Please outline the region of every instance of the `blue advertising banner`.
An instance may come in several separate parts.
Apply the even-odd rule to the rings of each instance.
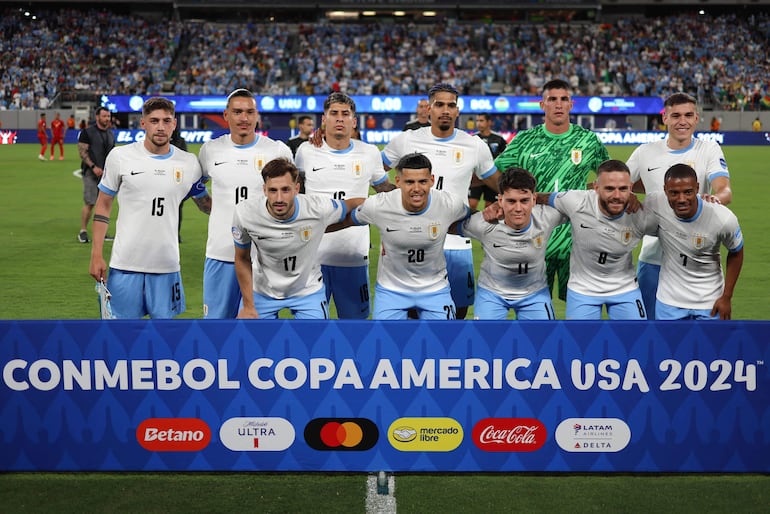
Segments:
[[[468,471],[615,472],[770,472],[770,390],[768,322],[533,322],[219,321],[179,320],[167,321],[0,321],[0,470],[97,470],[196,471],[223,470],[464,472]]]

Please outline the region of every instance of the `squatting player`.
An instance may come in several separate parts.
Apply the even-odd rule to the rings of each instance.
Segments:
[[[495,162],[499,170],[517,166],[528,170],[536,177],[540,192],[553,192],[574,189],[585,189],[589,173],[595,171],[601,162],[609,159],[608,152],[596,135],[589,130],[571,123],[569,118],[573,103],[569,83],[558,79],[547,82],[544,86],[540,106],[544,113],[544,123],[518,133]],[[553,287],[555,276],[558,275],[558,297],[566,301],[569,273],[569,259],[572,241],[569,225],[563,225],[554,231],[549,241],[546,256],[546,269],[549,288]]]

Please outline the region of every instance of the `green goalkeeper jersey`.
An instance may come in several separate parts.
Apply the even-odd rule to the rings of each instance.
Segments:
[[[585,189],[589,173],[595,171],[601,162],[609,159],[609,154],[595,133],[578,125],[571,124],[569,130],[562,134],[551,134],[542,124],[517,134],[502,153],[494,160],[498,170],[502,172],[511,167],[519,167],[528,170],[537,178],[537,192],[565,191],[572,189]],[[568,259],[571,246],[571,235],[569,223],[556,228],[548,242],[548,254]]]

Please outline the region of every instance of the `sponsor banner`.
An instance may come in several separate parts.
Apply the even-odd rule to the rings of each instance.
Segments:
[[[770,374],[766,362],[770,355],[769,322],[538,322],[212,321],[77,321],[0,321],[0,471],[133,470],[222,471],[232,470],[331,471],[738,472],[770,472]]]

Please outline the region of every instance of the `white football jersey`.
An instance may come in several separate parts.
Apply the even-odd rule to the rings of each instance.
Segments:
[[[657,293],[657,299],[666,304],[687,309],[711,309],[715,301],[722,295],[724,288],[724,279],[721,265],[720,246],[724,245],[731,253],[740,250],[743,245],[742,233],[736,216],[726,207],[719,204],[705,202],[698,198],[698,210],[692,218],[684,220],[677,217],[672,210],[664,193],[658,192],[648,195],[644,205],[645,210],[654,213],[658,226],[658,236],[663,252],[663,256]]]
[[[545,272],[545,254],[548,240],[553,229],[568,219],[551,206],[535,205],[532,212],[530,225],[520,230],[514,229],[502,222],[495,224],[487,223],[480,212],[465,220],[460,227],[462,235],[471,237],[480,241],[484,251],[484,257],[479,271],[478,286],[495,293],[506,300],[519,300],[547,287]]]
[[[350,146],[343,150],[335,150],[325,143],[319,148],[309,144],[303,144],[298,148],[295,159],[298,169],[305,173],[305,192],[309,194],[323,194],[336,199],[364,198],[368,196],[370,185],[377,185],[386,181],[388,176],[384,169],[378,147],[356,140],[351,140]],[[370,242],[369,227],[361,226],[353,226],[342,230],[325,234],[319,250],[318,257],[322,265],[339,266],[363,266],[368,264]]]
[[[255,292],[276,299],[283,299],[294,296],[305,296],[319,290],[323,285],[321,270],[316,255],[327,225],[342,221],[347,212],[345,203],[320,195],[300,195],[295,197],[295,214],[288,220],[277,220],[267,211],[265,195],[237,203],[232,222],[232,238],[241,246],[252,244],[255,249],[257,262],[253,267],[253,287]]]
[[[700,194],[708,194],[711,189],[711,182],[718,177],[724,176],[729,178],[729,173],[724,155],[720,147],[717,143],[694,138],[688,147],[680,150],[673,150],[668,147],[667,138],[641,145],[634,150],[627,163],[631,172],[632,183],[641,179],[647,193],[663,191],[665,173],[672,165],[682,163],[691,166],[696,172],[698,180]],[[662,253],[657,239],[653,236],[644,236],[639,260],[652,264],[661,265]]]
[[[418,213],[409,212],[403,207],[401,189],[373,195],[350,214],[357,224],[374,224],[380,229],[381,249],[378,265],[377,284],[391,291],[428,293],[437,291],[449,286],[443,247],[447,231],[452,223],[463,218],[470,212],[464,201],[467,197],[459,197],[444,191],[431,191],[427,207]]]
[[[603,214],[598,205],[598,194],[593,190],[571,190],[565,192],[551,193],[548,203],[570,218],[573,242],[570,258],[570,272],[568,288],[580,294],[591,296],[605,296],[621,294],[639,288],[633,263],[632,252],[645,233],[651,233],[654,229],[655,218],[644,209],[632,214],[624,212],[618,216],[610,218]]]
[[[474,173],[481,179],[489,177],[497,170],[490,149],[484,141],[463,131],[455,129],[453,134],[446,138],[438,138],[432,135],[431,127],[424,127],[419,129],[402,132],[395,136],[387,145],[382,153],[383,163],[394,168],[400,158],[410,153],[421,153],[428,157],[432,164],[432,171],[435,178],[434,189],[447,191],[464,199],[467,205],[467,194]],[[471,249],[470,239],[451,234],[446,237],[445,249]]]
[[[211,187],[212,207],[209,219],[206,257],[227,262],[234,262],[234,249],[231,230],[234,209],[236,204],[249,198],[264,194],[261,172],[264,165],[271,160],[281,157],[293,161],[291,150],[282,142],[273,140],[264,136],[257,135],[254,142],[244,145],[234,144],[229,133],[205,143],[200,149],[199,159],[204,177],[211,178]]]
[[[193,186],[201,177],[201,170],[195,155],[171,146],[168,155],[155,155],[145,149],[143,141],[115,148],[108,154],[99,189],[107,194],[118,197],[119,209],[116,226],[116,237],[112,248],[110,267],[126,271],[149,273],[170,273],[180,271],[178,236],[179,207]]]

